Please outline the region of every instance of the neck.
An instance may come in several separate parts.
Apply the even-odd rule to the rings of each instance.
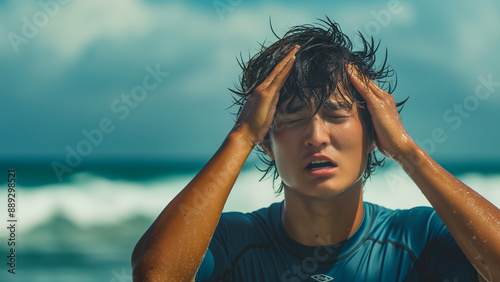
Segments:
[[[362,183],[358,185],[350,188],[340,194],[327,199],[318,197],[313,197],[300,195],[292,189],[285,187],[285,198],[283,207],[281,213],[282,222],[288,234],[296,241],[304,245],[311,246],[329,245],[341,242],[349,238],[357,229],[360,225],[362,221],[364,213],[362,195]]]

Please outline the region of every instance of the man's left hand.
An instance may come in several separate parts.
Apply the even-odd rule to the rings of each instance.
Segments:
[[[411,138],[404,128],[396,106],[395,100],[391,95],[380,88],[375,82],[359,73],[357,69],[350,65],[346,65],[350,80],[367,103],[367,107],[371,115],[376,134],[375,140],[379,151],[387,157],[394,159],[397,155],[409,153],[412,149],[415,143]]]

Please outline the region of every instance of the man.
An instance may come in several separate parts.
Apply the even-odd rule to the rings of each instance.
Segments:
[[[353,52],[350,41],[329,18],[319,27],[309,25],[292,28],[284,37],[252,58],[244,68],[241,91],[233,91],[241,96],[238,120],[220,148],[200,172],[167,206],[138,242],[132,256],[133,276],[135,281],[427,281],[497,281],[500,277],[500,210],[439,166],[412,140],[402,125],[395,101],[389,93],[381,89],[373,80],[380,81],[391,73],[384,63],[378,71],[374,68],[376,47],[364,40],[364,51]],[[231,213],[221,215],[225,202],[248,155],[259,144],[268,157],[269,170],[280,178],[285,201],[249,214]],[[363,182],[380,162],[373,154],[375,148],[401,165],[434,207],[395,211],[362,201]]]

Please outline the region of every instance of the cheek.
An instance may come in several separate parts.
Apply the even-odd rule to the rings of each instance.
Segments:
[[[357,120],[353,119],[354,120],[348,122],[341,125],[331,125],[330,131],[332,135],[332,142],[334,147],[338,146],[339,148],[345,150],[358,150],[363,145],[365,137],[361,124]]]
[[[365,132],[364,128],[358,120],[352,120],[354,121],[345,124],[341,127],[337,127],[332,130],[334,137],[332,141],[332,146],[340,153],[345,157],[344,161],[348,163],[352,163],[353,165],[358,166],[365,161],[367,157],[367,153],[368,149],[367,145],[368,143],[366,131]]]
[[[366,168],[368,159],[368,155],[370,152],[370,148],[369,143],[370,138],[368,133],[365,127],[360,124],[359,123],[358,129],[357,150],[358,151],[356,157],[360,170],[359,172],[360,176],[363,174]]]
[[[298,148],[296,147],[296,143],[290,141],[292,140],[296,140],[296,137],[291,136],[285,132],[279,132],[271,135],[271,146],[276,166],[281,178],[284,180],[289,178],[289,174],[294,170],[291,169],[293,164],[297,164],[296,163]]]
[[[283,130],[279,131],[270,133],[270,140],[271,146],[270,146],[274,154],[275,158],[278,158],[284,155],[288,155],[286,154],[291,150],[294,145],[292,141],[292,140],[296,140],[297,136],[293,136],[292,132],[288,130]]]

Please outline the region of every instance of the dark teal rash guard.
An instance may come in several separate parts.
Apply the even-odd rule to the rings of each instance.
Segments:
[[[302,245],[291,238],[286,232],[281,222],[280,209],[282,203],[275,203],[270,206],[251,213],[223,213],[201,266],[196,276],[196,281],[291,281],[385,281],[437,281],[444,282],[477,281],[477,272],[465,256],[446,227],[433,209],[429,207],[419,207],[406,210],[391,210],[380,206],[364,202],[365,213],[361,225],[351,237],[341,243],[316,247]]]

